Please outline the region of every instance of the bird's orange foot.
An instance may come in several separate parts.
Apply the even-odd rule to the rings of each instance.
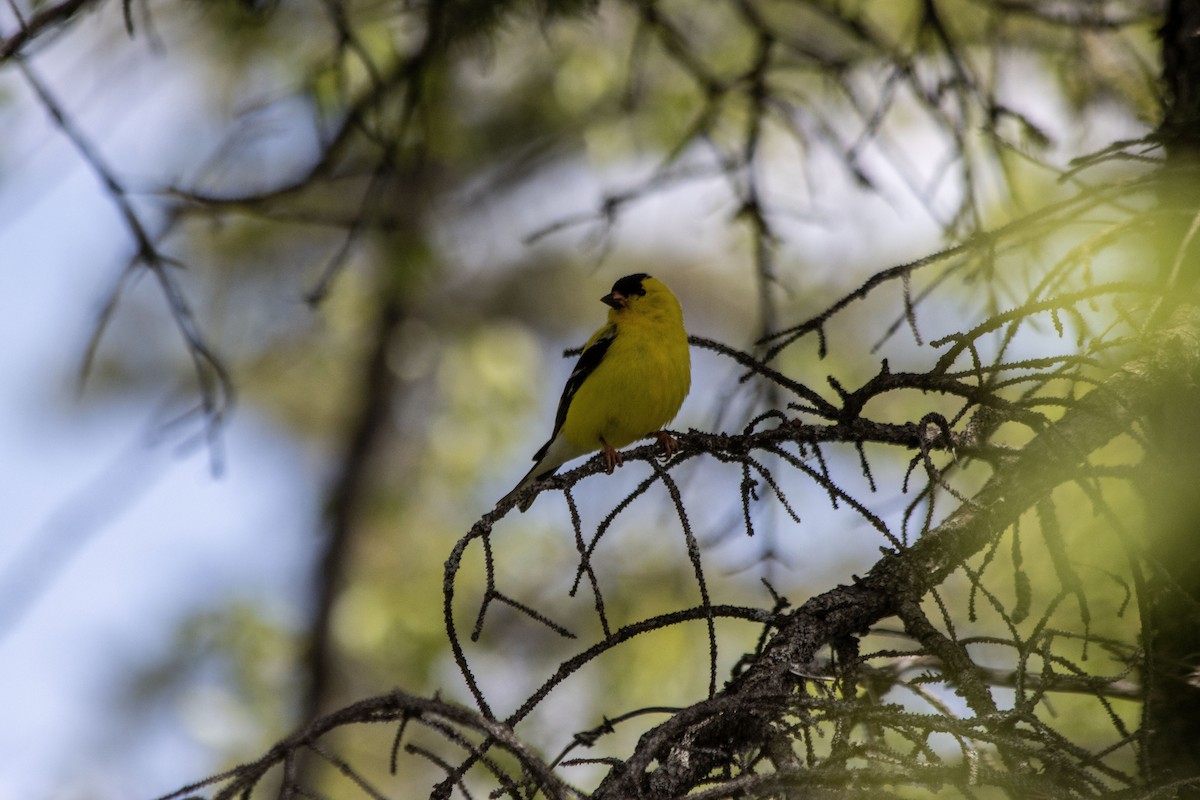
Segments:
[[[669,460],[678,450],[679,446],[678,441],[673,435],[666,431],[660,431],[655,434],[655,438],[664,450],[663,461]]]
[[[613,448],[601,437],[601,442],[606,464],[606,474],[612,474],[615,468],[623,465],[623,458],[619,452]]]

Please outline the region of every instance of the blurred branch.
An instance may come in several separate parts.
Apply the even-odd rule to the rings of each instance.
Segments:
[[[325,534],[313,585],[314,605],[308,626],[304,671],[309,681],[299,709],[300,720],[315,719],[328,703],[333,689],[332,680],[336,670],[336,651],[333,643],[332,616],[335,601],[344,587],[347,562],[371,484],[370,480],[373,457],[383,445],[388,429],[396,382],[387,358],[397,329],[405,318],[400,301],[390,294],[382,299],[371,337],[361,380],[354,382],[361,391],[361,404],[346,437],[346,449],[339,460],[340,468],[330,488],[324,512]]]
[[[81,11],[89,7],[102,5],[105,0],[65,0],[61,3],[41,8],[28,19],[23,19],[14,4],[9,3],[20,24],[18,31],[0,40],[0,63],[7,61],[15,61],[20,65],[22,52],[26,46],[45,33],[55,34],[61,33],[65,25]]]
[[[231,408],[234,397],[233,382],[224,364],[211,347],[202,333],[183,290],[173,272],[184,265],[160,251],[131,202],[128,193],[114,171],[75,124],[48,88],[21,58],[16,63],[48,114],[101,182],[124,221],[127,229],[136,244],[136,251],[126,268],[121,281],[110,296],[95,326],[80,372],[81,384],[85,381],[101,337],[115,309],[120,290],[131,273],[142,267],[148,269],[155,278],[191,359],[200,397],[200,411],[203,417],[214,470],[220,467],[216,449],[217,435]]]

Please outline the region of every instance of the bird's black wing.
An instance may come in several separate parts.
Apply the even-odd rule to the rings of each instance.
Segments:
[[[585,347],[565,385],[557,410],[553,431],[548,441],[534,456],[533,461],[540,460],[563,426],[572,399],[582,385],[602,361],[616,336],[616,328],[611,326],[604,329]]]

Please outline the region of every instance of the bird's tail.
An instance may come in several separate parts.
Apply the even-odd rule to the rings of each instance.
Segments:
[[[581,449],[571,444],[562,436],[557,435],[544,444],[534,456],[534,465],[515,487],[498,502],[499,506],[508,503],[516,496],[535,483],[553,475],[559,467],[571,459],[588,452],[586,448]],[[536,492],[518,504],[520,512],[526,511],[532,504],[536,496]]]
[[[497,505],[505,505],[509,503],[526,489],[541,480],[555,473],[556,467],[547,470],[543,464],[539,462],[534,465],[515,487],[498,501]],[[538,494],[534,493],[521,501],[517,507],[522,512],[527,511],[534,501]]]

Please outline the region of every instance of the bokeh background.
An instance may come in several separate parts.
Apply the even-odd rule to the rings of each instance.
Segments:
[[[875,55],[819,26],[822,15],[764,3],[814,55],[775,76],[812,116],[784,113],[758,140],[751,170],[725,166],[746,143],[747,108],[735,100],[712,110],[664,36],[626,5],[462,4],[483,32],[448,43],[410,110],[404,91],[365,114],[362,128],[310,185],[348,108],[421,46],[423,10],[413,4],[281,2],[268,6],[222,2],[130,4],[131,37],[120,5],[104,3],[0,65],[0,377],[0,706],[0,798],[150,798],[261,751],[297,724],[305,706],[318,573],[364,403],[383,307],[395,314],[381,361],[389,378],[365,474],[355,480],[351,531],[328,613],[334,670],[320,708],[397,687],[465,699],[464,686],[446,650],[441,607],[442,564],[454,541],[522,475],[548,431],[569,357],[604,317],[598,298],[624,273],[650,271],[677,290],[692,333],[748,350],[763,333],[809,317],[880,269],[935,251],[964,231],[1004,222],[1023,201],[1064,191],[1044,162],[1057,165],[1148,130],[1155,70],[1151,19],[1131,2],[1117,32],[1033,24],[1021,44],[997,44],[990,89],[1020,108],[1024,153],[987,149],[971,117],[948,129],[915,98],[899,97],[878,120],[856,106],[892,90]],[[798,601],[870,566],[883,542],[863,525],[838,527],[820,488],[795,486],[802,524],[764,507],[757,539],[743,535],[736,473],[707,465],[680,474],[701,532],[713,594],[719,601],[771,605],[767,587]],[[599,719],[615,696],[628,708],[678,674],[660,705],[686,704],[706,683],[706,644],[680,634],[633,647],[621,666],[552,696],[536,724],[547,750]],[[787,368],[824,392],[825,374],[865,379],[885,355],[898,364],[928,361],[928,342],[1004,299],[998,284],[954,284],[922,318],[922,342],[902,331],[872,353],[894,319],[894,308],[864,304],[840,318],[829,337],[845,344],[820,361],[815,346],[788,354]],[[596,560],[612,618],[627,621],[696,602],[682,539],[650,500],[611,535]],[[565,504],[552,493],[501,529],[505,589],[589,638],[597,631],[589,595],[568,596],[577,558]],[[557,661],[578,649],[519,615],[493,612],[475,657],[481,680],[499,708],[518,703]],[[237,401],[220,421],[204,414],[190,352],[154,271],[139,265],[123,202],[150,232],[200,331],[227,371]],[[673,427],[736,431],[764,400],[728,359],[694,351],[695,388]],[[715,76],[743,75],[755,48],[736,3],[665,11]],[[646,473],[638,465],[582,483],[575,496],[591,525]],[[854,13],[902,43],[919,18],[919,3],[861,3]],[[985,3],[946,3],[978,51],[998,12]],[[372,134],[402,131],[381,179]],[[750,189],[771,210],[769,238],[745,212]],[[1036,329],[1018,344],[1036,355],[1059,337]],[[0,35],[19,28],[20,3],[0,9]],[[878,465],[878,483],[898,485],[905,462]],[[728,630],[731,661],[758,631]],[[900,514],[905,501],[883,497],[883,514]],[[120,178],[118,190],[103,183],[98,163]]]

